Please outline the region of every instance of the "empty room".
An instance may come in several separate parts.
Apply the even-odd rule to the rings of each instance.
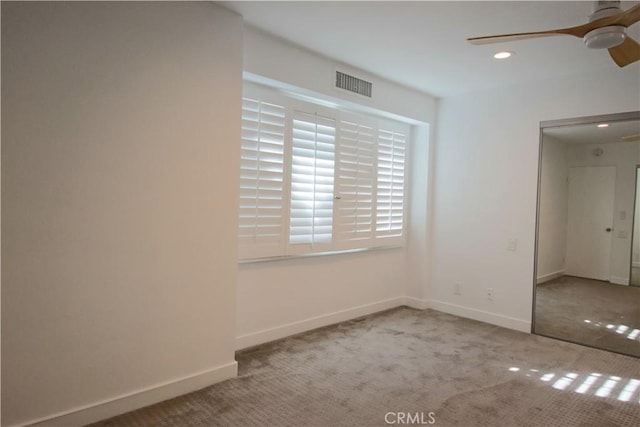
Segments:
[[[400,425],[481,426],[635,426],[640,424],[640,28],[640,4],[636,1],[363,1],[219,2],[1,1],[1,17],[1,426],[377,426]]]

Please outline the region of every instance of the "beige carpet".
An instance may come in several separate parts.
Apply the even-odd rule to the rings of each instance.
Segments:
[[[640,286],[640,267],[633,267],[631,268],[630,281],[630,285],[633,286]]]
[[[518,332],[429,310],[423,311],[402,308],[321,329],[238,353],[239,377],[190,394],[105,421],[99,426],[383,426],[390,422],[400,425],[398,417],[415,425],[435,420],[435,426],[640,426],[640,365],[638,359],[538,336]]]
[[[606,282],[569,276],[565,276],[537,286],[536,294],[536,320],[535,329],[536,333],[635,356],[640,358],[640,288],[613,284]]]

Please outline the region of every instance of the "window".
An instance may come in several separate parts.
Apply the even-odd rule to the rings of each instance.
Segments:
[[[407,124],[325,107],[287,97],[275,90],[246,83],[243,101],[239,229],[239,259],[252,259],[389,246],[401,246],[404,242],[405,160],[410,128]]]
[[[377,208],[376,223],[376,229],[379,236],[402,236],[404,205],[404,180],[406,135],[389,130],[379,129],[378,134],[377,182],[377,197],[376,204]]]
[[[289,245],[304,245],[308,247],[304,252],[320,245],[328,245],[332,243],[333,231],[334,183],[336,137],[335,120],[300,112],[295,112],[292,122],[291,181],[290,186]]]
[[[337,215],[337,234],[343,242],[343,249],[352,249],[367,246],[374,236],[374,217],[375,213],[374,194],[376,187],[376,141],[375,130],[371,125],[359,124],[354,120],[340,122],[340,132],[341,138],[339,147],[338,190],[340,198]]]
[[[243,101],[240,186],[239,229],[239,245],[242,249],[241,257],[255,258],[271,256],[283,249],[282,238],[284,200],[284,152],[285,110],[283,106],[255,99],[244,98]]]

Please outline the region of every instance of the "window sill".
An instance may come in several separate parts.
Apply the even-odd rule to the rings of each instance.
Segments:
[[[383,246],[368,248],[352,249],[346,250],[322,252],[305,254],[268,257],[245,259],[238,260],[238,264],[249,264],[267,262],[281,261],[308,258],[342,255],[358,253],[383,251],[393,249],[403,249],[405,245],[389,245],[387,246]]]

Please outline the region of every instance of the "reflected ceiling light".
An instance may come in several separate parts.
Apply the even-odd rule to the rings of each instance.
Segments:
[[[600,123],[602,124],[598,124],[597,127],[600,128],[604,128],[609,127],[609,124],[607,123]]]
[[[496,53],[492,56],[496,59],[506,59],[512,56],[513,54],[513,52],[507,51],[501,51]]]

